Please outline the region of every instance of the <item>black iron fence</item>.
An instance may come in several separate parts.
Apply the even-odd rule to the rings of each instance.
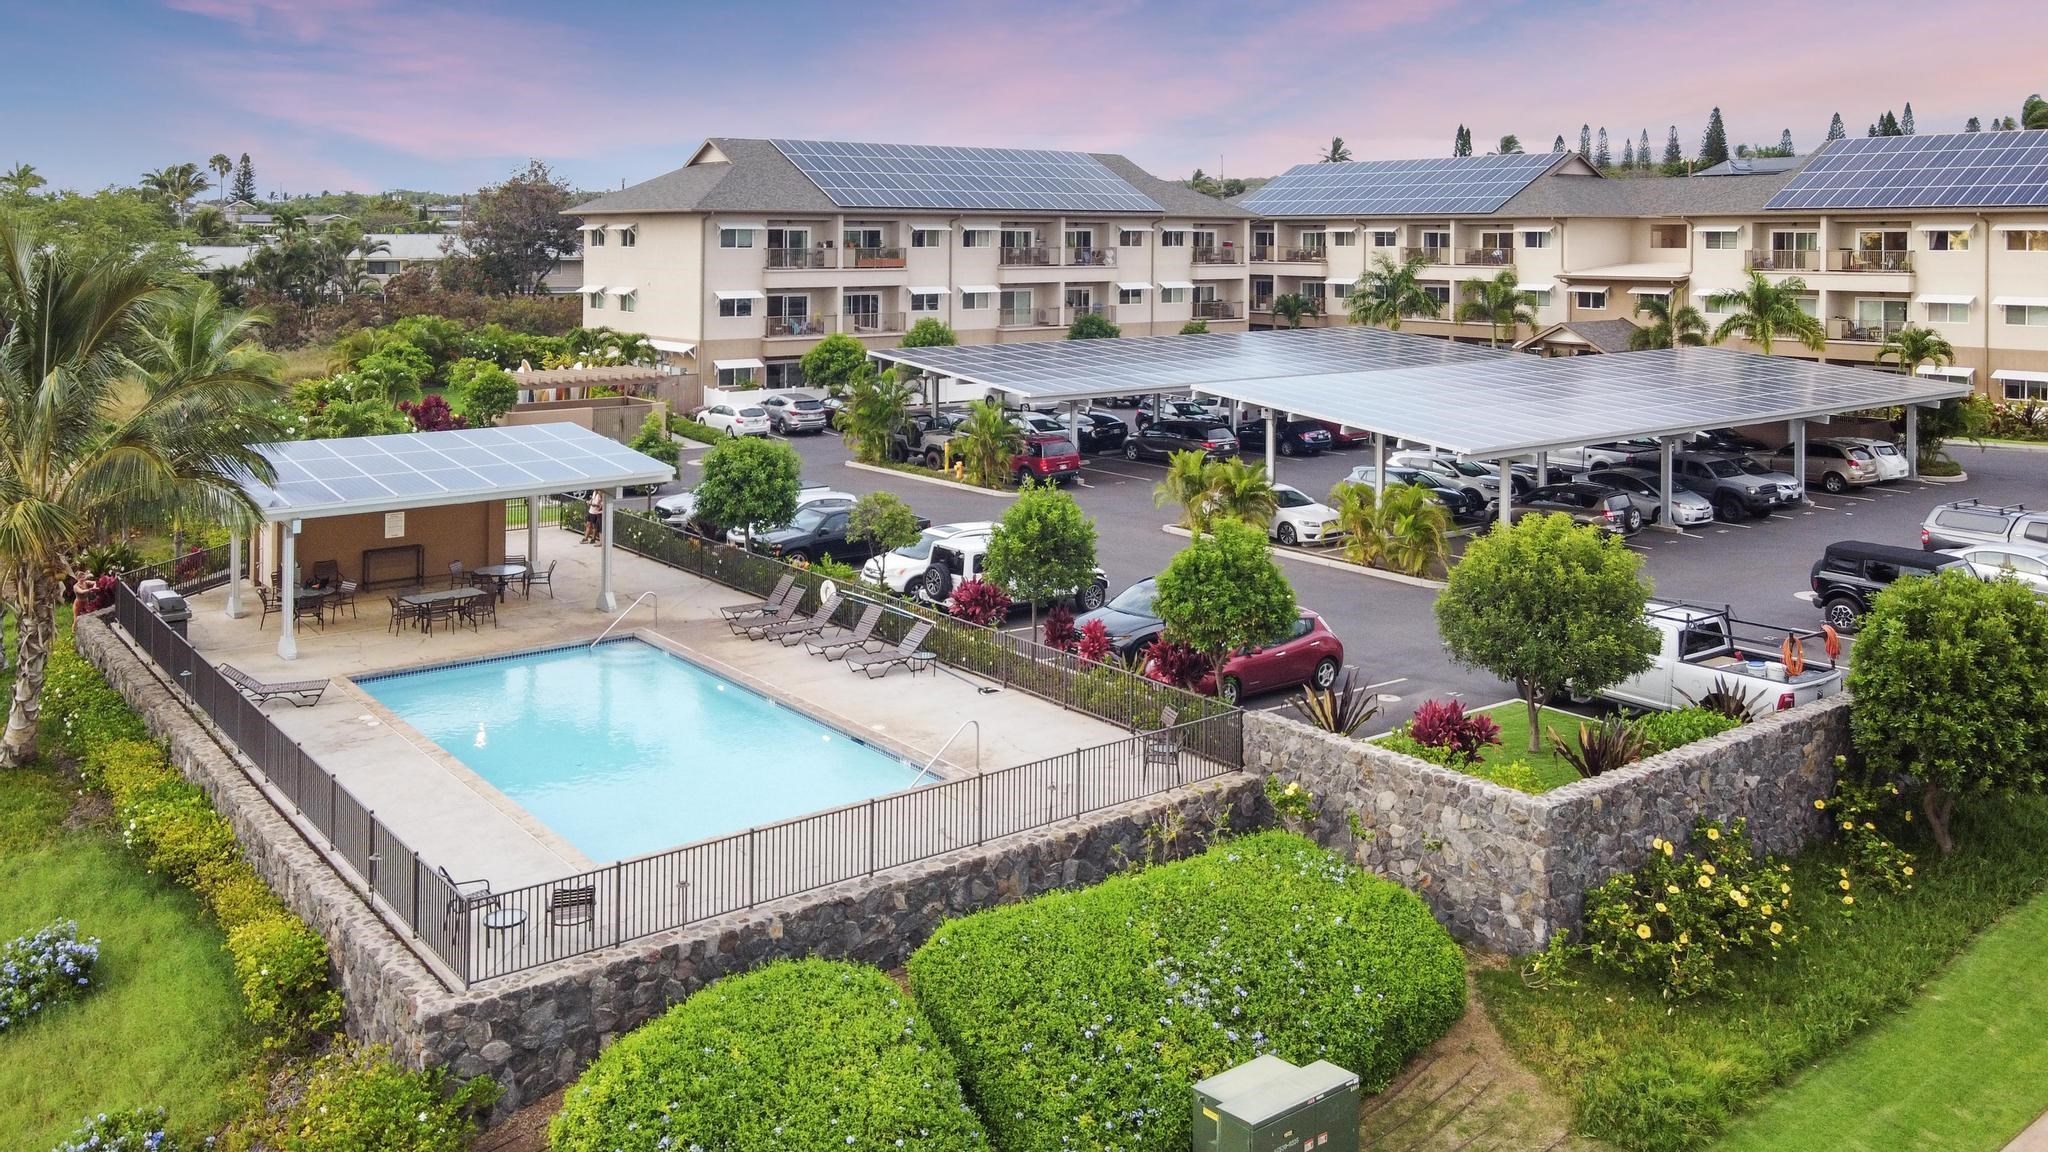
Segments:
[[[162,579],[181,594],[192,595],[226,583],[230,561],[230,545],[225,543],[204,549],[195,548],[171,560],[117,573],[120,582],[132,586],[149,579]]]

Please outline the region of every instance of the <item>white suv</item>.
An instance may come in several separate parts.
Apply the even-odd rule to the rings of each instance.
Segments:
[[[1330,543],[1345,535],[1338,525],[1335,509],[1314,500],[1298,489],[1286,484],[1275,484],[1276,509],[1269,534],[1283,545]]]
[[[911,582],[924,576],[930,567],[931,550],[935,544],[966,534],[987,534],[993,530],[993,522],[984,521],[934,525],[924,530],[918,541],[904,547],[871,557],[861,569],[861,578],[867,583],[883,587],[900,594],[909,594]]]
[[[768,410],[758,405],[738,405],[723,403],[706,408],[698,414],[699,422],[712,430],[724,432],[728,437],[751,436],[767,437],[771,431]]]
[[[986,553],[993,534],[993,525],[990,531],[958,533],[931,546],[926,568],[907,582],[907,593],[927,602],[939,605],[945,604],[960,583],[985,578]],[[1102,606],[1107,600],[1107,579],[1103,568],[1097,566],[1088,585],[1066,594],[1076,612],[1091,611]]]

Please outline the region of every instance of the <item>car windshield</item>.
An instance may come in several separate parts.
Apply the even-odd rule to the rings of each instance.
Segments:
[[[758,407],[749,407],[740,410],[739,415],[744,418],[764,418],[767,414],[764,408]]]
[[[1871,454],[1867,451],[1859,447],[1852,447],[1847,450],[1849,458],[1861,462],[1867,462],[1872,459]]]
[[[1889,456],[1898,454],[1895,447],[1888,443],[1880,442],[1872,446],[1872,450],[1878,455]]]
[[[1742,470],[1737,467],[1733,462],[1725,460],[1711,460],[1705,462],[1705,468],[1716,478],[1731,478],[1739,476]]]
[[[1227,429],[1219,428],[1209,428],[1203,434],[1204,438],[1208,443],[1217,444],[1234,442],[1235,438]]]
[[[1479,477],[1484,477],[1492,474],[1488,469],[1473,461],[1447,461],[1448,465],[1461,475]]]
[[[1755,476],[1767,476],[1772,474],[1771,470],[1746,457],[1741,457],[1734,460],[1735,465],[1744,473]]]
[[[931,531],[923,532],[917,541],[911,544],[894,550],[893,554],[911,560],[923,560],[928,558],[934,545],[943,537]]]
[[[1287,487],[1281,486],[1275,488],[1276,506],[1283,508],[1307,507],[1315,503],[1307,495],[1298,490]]]
[[[1156,593],[1155,580],[1147,579],[1134,584],[1109,602],[1108,608],[1128,614],[1150,617],[1154,615],[1153,604]]]
[[[822,523],[827,514],[827,509],[815,506],[798,511],[789,526],[795,530],[805,532],[813,531]]]

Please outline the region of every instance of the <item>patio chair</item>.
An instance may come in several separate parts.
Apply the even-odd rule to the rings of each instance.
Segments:
[[[450,563],[448,567],[449,577],[447,587],[453,589],[468,585],[470,581],[465,569],[463,562],[458,560]]]
[[[921,645],[932,629],[931,621],[919,621],[906,634],[897,647],[886,652],[851,654],[844,659],[849,668],[863,671],[870,679],[877,678],[877,668],[883,676],[897,664],[911,664],[914,673],[919,664],[935,660],[935,654],[921,650]]]
[[[594,926],[596,902],[595,885],[553,889],[550,895],[547,913],[551,930],[558,928],[579,926],[587,928]]]
[[[1154,764],[1177,772],[1180,763],[1181,749],[1173,733],[1177,720],[1177,709],[1170,706],[1163,709],[1160,717],[1161,725],[1158,730],[1145,734],[1141,767],[1141,780],[1145,780]]]
[[[760,625],[748,630],[749,639],[779,638],[785,646],[821,632],[828,627],[842,600],[841,594],[834,590],[808,618],[771,625]]]
[[[356,595],[359,587],[357,583],[341,579],[338,586],[338,591],[334,599],[334,608],[337,621],[342,610],[346,607],[352,618],[357,616]]]
[[[403,625],[413,622],[419,617],[419,612],[415,607],[404,603],[396,593],[386,596],[390,611],[390,617],[387,630],[394,633],[400,631]]]
[[[259,619],[259,631],[266,624],[268,615],[281,611],[281,603],[277,593],[272,588],[259,583],[255,586],[261,602],[261,615]]]
[[[498,626],[496,618],[496,610],[497,602],[494,594],[487,590],[484,595],[460,602],[458,608],[462,615],[472,623],[473,628],[480,628],[481,619],[488,618],[494,627]]]
[[[327,598],[322,594],[301,589],[293,598],[292,607],[294,621],[309,617],[324,631]]]
[[[871,646],[884,643],[873,639],[873,633],[882,615],[881,605],[870,604],[863,611],[854,628],[838,630],[833,638],[828,640],[822,633],[806,637],[804,643],[807,650],[814,654],[824,655],[829,660],[836,660],[855,650],[866,652],[874,650]]]
[[[223,663],[217,669],[223,678],[259,705],[274,699],[287,699],[296,706],[316,706],[330,681],[325,679],[270,683],[260,682],[230,665]]]
[[[530,596],[530,580],[532,567],[527,556],[523,555],[507,555],[503,562],[509,565],[518,565],[523,567],[527,570],[516,581],[516,585],[520,590],[523,597]]]
[[[445,909],[443,928],[444,935],[450,933],[458,916],[464,918],[481,909],[501,907],[499,896],[491,891],[490,881],[486,879],[462,881],[455,880],[443,865],[435,869],[443,882],[452,892]]]
[[[455,600],[436,600],[424,606],[419,610],[424,632],[429,635],[433,633],[436,622],[446,623],[457,620],[459,605]]]
[[[313,566],[312,575],[314,581],[324,587],[336,585],[341,582],[341,574],[337,560],[328,559],[316,561]]]
[[[773,590],[766,599],[742,604],[722,607],[718,610],[722,616],[729,621],[746,616],[762,615],[776,610],[794,583],[795,578],[792,573],[785,572],[779,579]]]
[[[547,588],[549,596],[553,599],[552,576],[559,561],[551,561],[545,570],[536,573],[530,565],[527,572],[521,579],[522,595],[529,597],[531,588],[535,586],[542,586]]]
[[[785,592],[780,603],[768,611],[754,615],[730,616],[726,620],[733,635],[746,633],[756,627],[766,624],[780,624],[792,620],[805,591],[803,587],[793,583]]]

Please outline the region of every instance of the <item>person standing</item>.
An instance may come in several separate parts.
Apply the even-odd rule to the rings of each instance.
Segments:
[[[585,528],[582,543],[599,543],[603,511],[604,495],[601,490],[592,489],[587,506]]]

